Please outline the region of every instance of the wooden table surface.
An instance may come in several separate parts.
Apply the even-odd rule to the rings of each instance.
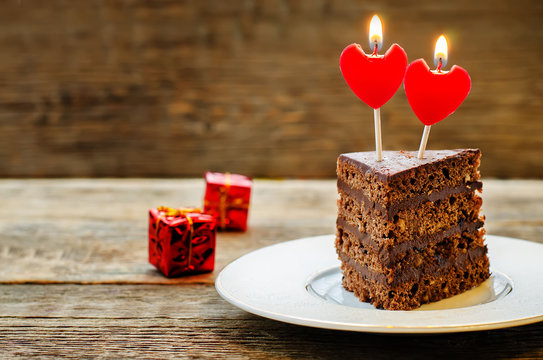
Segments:
[[[483,332],[419,336],[389,335],[335,331],[303,327],[270,320],[244,312],[221,299],[214,288],[214,278],[224,266],[243,254],[264,246],[297,238],[334,232],[336,205],[335,181],[255,180],[247,233],[218,233],[216,271],[212,273],[175,279],[164,279],[147,261],[147,209],[161,205],[177,206],[201,204],[203,192],[203,180],[106,179],[102,180],[0,180],[0,357],[65,357],[214,358],[224,357],[249,359],[302,358],[432,358],[440,354],[447,358],[543,358],[543,323]],[[486,180],[483,193],[487,233],[521,238],[543,243],[543,181],[513,181]]]

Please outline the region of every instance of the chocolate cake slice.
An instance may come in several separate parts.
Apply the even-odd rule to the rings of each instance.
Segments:
[[[481,154],[479,149],[462,149],[458,150],[426,151],[423,159],[417,159],[417,152],[383,151],[383,161],[377,162],[375,152],[363,152],[343,154],[338,158],[337,169],[339,198],[336,239],[335,243],[343,275],[343,286],[354,293],[361,301],[372,303],[375,307],[391,310],[403,310],[414,309],[425,303],[432,302],[455,295],[477,286],[489,277],[489,263],[486,247],[483,242],[484,228],[484,218],[479,214],[483,199],[477,194],[482,188],[478,169]]]

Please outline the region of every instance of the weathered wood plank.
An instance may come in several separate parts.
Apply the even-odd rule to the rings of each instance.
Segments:
[[[127,358],[325,359],[330,358],[392,358],[413,359],[434,357],[495,359],[500,358],[535,359],[543,357],[543,323],[488,332],[426,336],[385,336],[373,334],[341,332],[295,326],[254,316],[227,303],[218,296],[212,284],[216,273],[170,280],[164,278],[147,264],[147,208],[160,205],[197,205],[202,201],[203,180],[134,180],[0,180],[0,319],[0,357]],[[333,232],[336,207],[335,181],[281,181],[255,180],[248,233],[219,233],[217,269],[244,253],[263,246],[294,238]],[[489,233],[514,236],[542,242],[543,224],[543,181],[508,181],[486,180],[483,195]],[[62,284],[37,284],[57,281]],[[27,281],[33,284],[12,284]]]
[[[202,204],[204,180],[79,180],[11,181],[0,181],[0,198],[4,199],[0,212],[0,282],[38,282],[107,283],[162,283],[195,282],[212,283],[217,272],[176,279],[165,279],[147,262],[147,233],[148,209],[162,205],[177,207]],[[333,233],[336,213],[336,191],[333,181],[266,181],[256,180],[254,188],[249,220],[251,228],[245,233],[218,233],[216,269],[220,269],[242,254],[273,243],[308,236]]]
[[[0,196],[3,205],[0,210],[0,283],[44,282],[79,283],[185,283],[190,282],[211,284],[218,272],[176,279],[164,279],[147,261],[147,209],[161,205],[182,206],[201,204],[203,195],[203,180],[6,180],[0,181]],[[245,233],[218,233],[216,269],[220,270],[227,264],[247,252],[279,242],[309,236],[334,233],[336,217],[336,192],[335,181],[281,181],[255,180],[249,219],[249,230]],[[487,217],[486,227],[489,234],[517,237],[543,243],[543,181],[508,181],[486,180],[484,187],[484,210]]]
[[[358,359],[362,356],[369,359],[386,359],[390,358],[413,359],[441,357],[445,358],[516,359],[535,359],[543,356],[543,323],[514,328],[476,333],[452,334],[429,336],[386,336],[371,334],[333,331],[295,326],[254,316],[232,306],[221,300],[211,286],[187,285],[181,286],[166,286],[148,285],[140,286],[12,285],[0,285],[0,301],[2,308],[0,315],[0,357],[29,356],[80,358],[84,357],[219,358],[246,359],[326,359],[331,358]]]
[[[436,37],[444,31],[450,39],[450,64],[458,64],[468,69],[473,80],[473,90],[458,112],[432,129],[428,148],[480,147],[484,152],[483,173],[489,177],[543,177],[542,155],[543,143],[541,68],[543,33],[541,25],[543,2],[537,0],[449,1],[419,0],[416,5],[399,1],[362,2],[353,0],[331,1],[172,1],[116,0],[99,2],[29,1],[12,0],[3,2],[0,18],[0,177],[156,176],[160,177],[197,176],[209,169],[239,172],[255,176],[332,177],[338,153],[373,149],[372,111],[355,98],[343,81],[337,65],[340,51],[351,42],[367,43],[367,19],[379,12],[385,25],[385,47],[396,41],[406,49],[410,60],[422,57],[430,61]],[[382,110],[384,149],[416,149],[422,130],[401,89]]]

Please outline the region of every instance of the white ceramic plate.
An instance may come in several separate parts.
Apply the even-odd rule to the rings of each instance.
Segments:
[[[543,245],[523,240],[487,235],[487,240],[492,274],[491,278],[477,288],[460,295],[434,303],[425,305],[414,311],[390,311],[374,309],[372,305],[359,302],[353,294],[342,289],[340,272],[332,234],[286,242],[263,248],[243,256],[225,267],[216,279],[216,288],[220,295],[230,303],[248,312],[275,320],[306,326],[342,330],[389,333],[437,333],[485,330],[515,326],[543,321]]]

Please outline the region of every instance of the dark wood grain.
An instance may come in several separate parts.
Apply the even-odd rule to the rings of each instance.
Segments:
[[[91,357],[188,358],[270,359],[387,359],[391,358],[412,359],[428,358],[535,359],[543,357],[543,323],[508,329],[474,333],[421,336],[403,336],[342,332],[296,326],[261,318],[238,309],[224,302],[211,286],[187,285],[179,286],[159,286],[155,285],[114,287],[105,285],[91,286],[59,285],[0,285],[0,302],[4,310],[0,316],[0,355],[5,357],[20,356],[65,356],[71,358]]]
[[[19,283],[23,282],[120,283],[140,283],[213,282],[215,273],[170,280],[164,278],[147,262],[147,244],[148,208],[164,205],[175,207],[190,206],[199,207],[203,200],[204,186],[203,180],[35,180],[15,181],[0,181],[0,196],[2,203],[0,210],[0,282]],[[218,269],[245,253],[267,245],[300,237],[333,233],[335,229],[336,205],[336,190],[334,181],[276,181],[256,180],[249,217],[249,230],[244,233],[227,232],[218,234],[216,265]]]
[[[0,196],[3,205],[0,209],[0,283],[112,283],[151,283],[170,284],[182,282],[212,283],[216,273],[176,279],[164,279],[147,261],[147,212],[149,208],[164,205],[176,207],[201,205],[203,196],[203,180],[5,180],[0,182]],[[249,217],[249,230],[245,233],[218,233],[216,266],[218,270],[243,254],[264,246],[301,237],[334,233],[336,217],[336,181],[280,181],[256,180]],[[541,181],[507,181],[487,180],[484,184],[484,210],[487,218],[486,227],[489,234],[516,237],[543,243],[543,185]]]
[[[407,359],[433,358],[534,359],[543,357],[543,323],[505,329],[472,333],[418,336],[405,336],[333,331],[292,325],[266,319],[244,312],[221,299],[213,286],[214,277],[227,263],[252,250],[286,240],[334,232],[336,213],[336,181],[293,181],[255,180],[247,233],[218,233],[216,272],[167,280],[147,264],[147,208],[161,205],[197,205],[202,202],[203,184],[201,179],[191,180],[84,180],[0,180],[0,357],[135,358],[326,359],[330,358]],[[483,196],[488,232],[495,235],[508,235],[543,243],[543,181],[521,181],[485,180]]]
[[[375,12],[381,15],[385,28],[385,48],[395,41],[405,47],[410,60],[422,57],[430,62],[436,37],[445,32],[450,41],[450,64],[458,64],[469,70],[473,81],[472,92],[455,115],[433,127],[428,145],[431,149],[480,147],[484,154],[482,169],[484,176],[506,178],[529,177],[543,178],[542,154],[543,144],[543,89],[541,85],[543,48],[543,2],[538,0],[450,1],[421,0],[415,3],[390,0],[377,2],[343,1],[181,1],[167,0],[152,2],[141,0],[80,1],[11,0],[3,2],[0,21],[0,177],[103,177],[154,176],[158,177],[197,176],[209,169],[239,172],[254,176],[333,177],[338,153],[373,149],[372,112],[349,91],[338,70],[338,56],[349,42],[367,43],[367,22]],[[423,125],[416,119],[402,89],[382,108],[384,149],[417,149]]]

